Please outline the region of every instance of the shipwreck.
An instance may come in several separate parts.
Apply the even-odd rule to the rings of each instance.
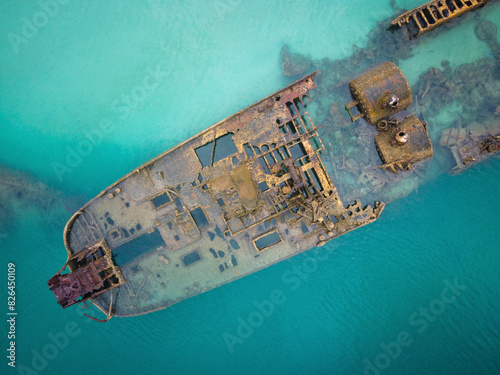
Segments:
[[[63,308],[90,300],[106,315],[105,321],[114,316],[134,316],[166,308],[185,299],[232,281],[316,246],[320,246],[337,237],[376,220],[384,209],[384,202],[378,202],[365,206],[358,200],[343,202],[332,178],[323,162],[325,147],[310,113],[311,91],[316,88],[314,72],[205,130],[136,169],[103,191],[72,216],[64,229],[64,243],[68,253],[68,260],[61,270],[47,282]],[[352,101],[346,107],[354,120],[366,121],[366,127],[376,126],[378,133],[372,140],[380,156],[380,167],[396,174],[432,156],[432,149],[425,124],[404,110],[411,104],[412,96],[408,82],[397,66],[388,62],[372,69],[350,82]]]

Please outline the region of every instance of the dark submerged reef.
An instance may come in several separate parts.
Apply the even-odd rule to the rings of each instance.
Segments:
[[[480,20],[475,29],[475,34],[478,39],[487,43],[492,53],[492,58],[482,58],[474,62],[461,65],[453,69],[449,61],[442,61],[440,68],[435,67],[422,74],[413,89],[415,97],[416,112],[424,116],[435,117],[444,109],[455,103],[460,104],[460,110],[456,112],[460,122],[464,124],[475,123],[487,123],[497,120],[500,113],[500,44],[497,39],[497,31],[495,26],[491,21]]]
[[[18,223],[22,214],[37,218],[45,225],[55,225],[59,226],[64,225],[64,221],[67,217],[67,212],[65,208],[66,201],[61,193],[52,189],[47,185],[38,179],[25,172],[17,171],[9,168],[4,165],[0,165],[0,240],[8,236],[16,227],[16,223]]]

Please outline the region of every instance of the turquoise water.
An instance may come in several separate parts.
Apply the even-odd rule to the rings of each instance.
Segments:
[[[132,318],[116,318],[103,325],[87,320],[78,307],[61,310],[45,283],[64,263],[67,255],[61,238],[64,225],[74,211],[124,174],[197,132],[290,83],[280,70],[280,51],[283,44],[314,59],[343,59],[353,53],[353,45],[364,47],[377,22],[394,14],[389,1],[309,2],[272,3],[261,1],[146,1],[68,2],[49,9],[51,16],[40,15],[41,4],[0,0],[0,171],[7,182],[22,181],[22,186],[3,187],[0,203],[0,260],[6,276],[8,261],[16,264],[17,286],[16,369],[9,368],[5,357],[0,365],[0,373],[84,373],[219,374],[223,373],[334,374],[500,374],[500,292],[498,230],[500,160],[493,158],[454,177],[445,172],[452,164],[444,150],[437,149],[426,182],[406,197],[388,205],[378,221],[334,241],[242,279],[153,314]],[[488,19],[500,27],[500,5],[496,1],[434,37],[426,37],[413,48],[413,57],[398,63],[413,86],[421,73],[447,59],[455,66],[491,56],[489,48],[474,37],[473,30],[478,19]],[[254,328],[244,327],[276,289],[281,297]],[[428,127],[434,142],[439,139],[440,127],[451,126],[457,115],[449,110]],[[398,7],[414,8],[420,0],[395,1]],[[97,142],[91,150],[81,145],[89,133]],[[2,292],[2,313],[7,314],[6,288]],[[8,349],[4,323],[1,343]],[[24,18],[39,25],[26,29]],[[297,267],[311,271],[297,274]]]

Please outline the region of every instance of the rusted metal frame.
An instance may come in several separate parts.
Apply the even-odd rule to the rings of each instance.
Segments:
[[[454,11],[449,7],[445,0],[433,0],[414,9],[404,13],[392,21],[391,25],[401,27],[403,23],[407,24],[409,28],[410,18],[414,18],[415,24],[419,27],[419,31],[412,37],[417,37],[428,31],[430,31],[435,28],[442,25],[450,20],[460,16],[469,11],[471,11],[486,4],[492,0],[470,0],[471,5],[466,4],[466,0],[461,0],[462,6],[458,6],[455,0],[450,0],[454,6]],[[417,13],[426,21],[427,25],[422,25],[418,20]],[[432,17],[433,24],[424,11],[425,9]],[[444,9],[448,10],[448,14],[446,17],[443,13]],[[437,16],[434,11],[438,12],[441,17]]]
[[[345,105],[345,108],[348,112],[351,118],[351,122],[357,121],[358,120],[366,116],[366,113],[362,111],[359,111],[360,113],[354,116],[352,112],[351,111],[352,108],[356,107],[361,103],[357,100],[353,100]]]
[[[300,134],[289,142],[280,144],[273,148],[269,148],[269,151],[263,152],[259,155],[252,158],[248,158],[249,162],[252,162],[262,157],[265,161],[268,167],[272,166],[268,162],[265,156],[271,154],[275,151],[279,151],[279,148],[284,147],[288,150],[297,144],[306,142],[307,141],[315,136],[320,140],[321,146],[322,147],[315,151],[318,151],[325,148],[318,134],[316,129],[315,129],[303,134]]]
[[[284,214],[289,211],[292,216],[297,217],[300,215],[290,210],[296,207],[300,207],[299,203],[301,203],[300,197],[294,197],[286,202],[290,203],[287,208],[282,211],[276,212],[269,215],[265,218],[261,220],[256,222],[251,225],[233,233],[228,225],[229,230],[233,236],[249,230],[254,227],[259,225],[266,221],[271,219],[276,218],[282,215],[286,215]],[[311,198],[316,198],[324,195],[320,192],[315,194],[311,194]],[[295,222],[298,222],[302,219],[299,219]]]
[[[355,212],[359,215],[354,216],[359,216],[364,214],[370,210],[375,213],[375,210],[370,206],[368,206],[363,209],[360,202],[356,201],[354,203],[345,207],[343,205],[343,210],[341,215],[345,218],[339,219],[337,215],[330,211],[325,212],[324,210],[321,210],[326,216],[333,215],[337,217],[338,221],[337,223],[332,223],[334,228],[329,228],[326,221],[312,221],[307,215],[301,214],[302,218],[298,222],[306,220],[311,221],[311,223],[316,225],[316,228],[307,234],[303,235],[299,240],[300,241],[306,240],[319,234],[324,234],[330,232],[342,223],[350,221],[352,226],[357,227],[362,226],[366,224],[375,220],[376,218],[372,219],[368,218],[364,219],[355,219],[351,217],[344,217],[350,211]],[[337,232],[332,235],[328,235],[329,239],[333,239],[342,235]],[[359,208],[361,211],[354,211],[355,208]]]
[[[93,317],[86,313],[84,313],[85,316],[95,321],[100,323],[104,323],[108,321],[114,316],[112,308],[113,304],[113,290],[111,290],[111,293],[109,306],[108,311],[106,314],[106,319],[100,319]],[[92,301],[103,313],[105,313],[103,310]]]
[[[280,144],[273,148],[269,147],[269,150],[265,152],[261,152],[258,156],[254,151],[254,156],[249,158],[245,151],[244,152],[246,157],[248,161],[252,162],[262,157],[267,161],[265,157],[266,155],[271,154],[276,150],[285,160],[286,158],[279,150],[282,146],[288,149],[298,143],[302,142],[316,136],[322,146],[318,149],[324,149],[324,145],[322,141],[317,132],[317,128],[312,121],[310,117],[308,112],[304,112],[304,114],[307,114],[312,126],[310,131],[304,125],[305,133],[301,134],[297,131],[297,135],[295,136],[288,143],[285,138],[285,142]],[[290,120],[285,122],[293,121],[297,117],[302,117],[300,116],[295,116]],[[249,146],[254,147],[250,142],[244,142],[249,144]],[[270,166],[268,163],[268,167]]]
[[[246,231],[247,231],[261,224],[266,221],[271,220],[278,217],[282,215],[286,212],[297,206],[292,206],[280,212],[271,214],[267,216],[263,219],[252,224],[251,225],[233,233],[228,225],[229,232],[230,231],[232,236],[234,236]],[[295,215],[293,212],[291,214]]]

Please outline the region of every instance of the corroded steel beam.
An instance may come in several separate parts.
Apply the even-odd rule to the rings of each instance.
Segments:
[[[434,0],[425,4],[403,14],[399,16],[391,22],[391,26],[398,28],[406,23],[411,38],[418,37],[424,33],[432,30],[453,19],[461,16],[467,12],[471,11],[483,6],[492,0]]]

